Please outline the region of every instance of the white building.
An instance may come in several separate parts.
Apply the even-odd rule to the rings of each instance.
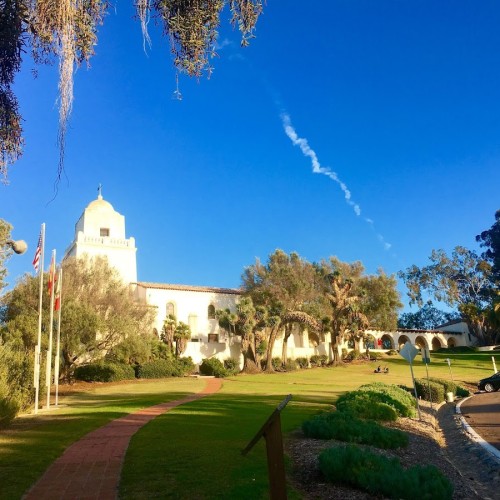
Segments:
[[[125,217],[114,210],[111,204],[104,200],[100,190],[97,199],[89,203],[75,226],[75,237],[64,257],[80,257],[85,253],[91,258],[98,255],[107,257],[108,261],[118,272],[124,282],[134,287],[139,301],[155,308],[156,314],[154,330],[157,335],[161,335],[164,322],[171,313],[177,320],[190,326],[192,338],[184,355],[190,356],[197,365],[204,359],[214,356],[222,361],[230,357],[242,360],[238,338],[229,338],[225,332],[220,328],[214,314],[217,309],[229,309],[234,312],[241,293],[238,289],[142,282],[137,280],[136,248],[134,237],[126,238],[125,227]],[[397,349],[408,340],[423,346],[434,348],[472,344],[467,330],[450,327],[439,331],[410,330],[391,332],[368,330],[369,348],[374,349]],[[288,358],[293,359],[300,357],[309,357],[315,354],[333,356],[329,337],[317,345],[310,343],[307,333],[297,330],[288,340]],[[274,356],[281,356],[282,345],[278,340],[274,348]],[[362,341],[356,347],[363,351],[365,347]]]

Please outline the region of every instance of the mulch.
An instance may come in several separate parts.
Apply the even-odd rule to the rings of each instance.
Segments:
[[[454,488],[453,499],[459,500],[480,499],[496,499],[500,490],[500,464],[489,454],[477,444],[471,442],[462,429],[454,414],[454,404],[445,404],[436,412],[436,408],[431,409],[425,402],[421,404],[422,420],[402,418],[389,426],[402,429],[409,434],[410,441],[408,447],[397,450],[382,450],[362,445],[358,445],[386,455],[397,457],[405,468],[415,465],[433,464],[450,480]],[[304,499],[364,500],[374,498],[369,494],[344,485],[330,483],[323,477],[318,464],[318,457],[322,449],[345,445],[345,443],[333,440],[328,441],[306,438],[299,429],[288,438],[285,444],[286,452],[293,462],[293,471],[290,479],[296,488],[301,492]]]

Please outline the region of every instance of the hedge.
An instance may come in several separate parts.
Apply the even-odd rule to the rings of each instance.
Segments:
[[[79,380],[89,382],[109,382],[133,379],[135,378],[135,372],[132,366],[125,364],[107,363],[102,362],[98,363],[93,363],[76,367],[74,374],[76,379]]]
[[[415,379],[415,384],[417,395],[424,400],[439,403],[445,400],[445,388],[442,384],[430,381],[429,383],[426,379]]]
[[[191,358],[187,357],[188,358],[176,358],[160,359],[145,363],[136,367],[136,374],[137,378],[152,379],[174,377],[181,377],[193,372],[194,370],[194,365]]]

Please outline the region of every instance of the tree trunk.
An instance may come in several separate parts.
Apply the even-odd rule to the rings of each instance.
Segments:
[[[274,372],[274,368],[272,364],[272,357],[273,349],[277,335],[279,331],[280,326],[275,326],[271,331],[271,332],[268,343],[266,363],[266,372]]]
[[[333,365],[336,366],[340,365],[341,361],[340,348],[341,335],[334,335],[332,332],[333,346]]]
[[[287,343],[290,336],[293,330],[293,329],[292,325],[286,325],[284,335],[282,347],[282,364],[284,367],[287,363],[287,351],[288,345]]]

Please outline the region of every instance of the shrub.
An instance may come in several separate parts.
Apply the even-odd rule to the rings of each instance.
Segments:
[[[297,357],[295,361],[297,365],[298,365],[300,369],[308,368],[309,364],[307,357]]]
[[[181,377],[193,372],[194,370],[194,365],[190,357],[180,358],[159,359],[137,366],[136,372],[137,378],[150,379],[174,377]]]
[[[232,358],[227,358],[224,362],[224,367],[226,370],[228,375],[234,375],[238,374],[240,370],[239,367],[239,363],[236,359]]]
[[[457,396],[462,397],[466,397],[470,395],[469,391],[464,388],[459,386],[454,382],[439,378],[430,378],[429,381],[442,385],[445,393],[451,392]]]
[[[282,363],[282,359],[279,357],[273,357],[272,360],[272,365],[275,371],[281,371],[283,370]]]
[[[398,354],[398,351],[394,349],[391,349],[385,353],[388,354],[386,355],[393,356]]]
[[[371,445],[385,449],[392,449],[408,446],[408,435],[401,430],[387,428],[371,420],[362,420],[353,416],[348,412],[335,411],[318,415],[303,423],[302,428],[304,434],[308,437],[319,439],[336,439],[341,441]]]
[[[428,401],[439,403],[445,400],[445,391],[444,386],[438,383],[434,382],[429,382],[425,379],[415,379],[415,385],[418,397]]]
[[[420,499],[439,500],[447,500],[452,498],[453,488],[449,480],[434,466],[413,466],[405,471],[397,458],[390,458],[350,445],[349,446],[332,448],[323,451],[319,457],[319,465],[324,476],[331,482],[348,484],[366,491],[371,495],[382,495],[391,498],[414,500]]]
[[[346,355],[345,360],[348,361],[358,360],[363,358],[364,357],[359,350],[355,349],[353,349]]]
[[[282,369],[287,372],[289,371],[293,371],[297,370],[298,366],[298,365],[297,361],[292,359],[288,359],[286,363]]]
[[[327,364],[328,358],[326,355],[312,355],[310,358],[310,363],[312,367],[317,367],[324,366]]]
[[[20,409],[19,405],[16,401],[6,397],[0,397],[0,429],[7,427],[16,417]]]
[[[382,383],[373,383],[361,386],[357,391],[351,391],[339,397],[336,403],[337,408],[342,411],[350,411],[359,417],[368,418],[374,418],[372,414],[383,413],[384,409],[371,409],[375,403],[384,403],[394,408],[398,416],[407,417],[411,417],[415,416],[415,400],[409,393],[399,387]]]
[[[108,382],[133,379],[135,378],[135,372],[133,367],[129,365],[123,364],[107,363],[101,362],[99,363],[93,363],[76,367],[74,374],[76,379],[79,380],[89,382]]]
[[[395,408],[389,404],[383,401],[379,394],[375,393],[373,394],[367,391],[360,391],[355,394],[347,398],[338,400],[336,406],[339,411],[353,414],[361,418],[370,419],[380,421],[396,421],[398,417],[398,414]]]
[[[200,366],[200,374],[210,376],[214,376],[218,378],[222,378],[227,377],[228,373],[223,364],[219,359],[215,358],[208,358],[203,360]]]

